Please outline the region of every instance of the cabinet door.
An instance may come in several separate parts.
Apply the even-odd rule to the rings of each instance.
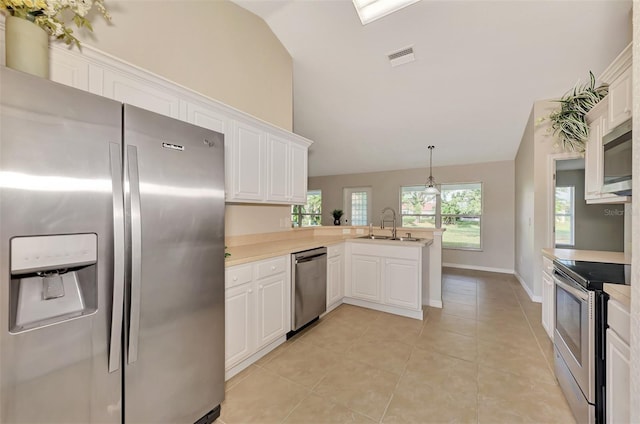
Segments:
[[[344,295],[343,292],[343,286],[342,267],[343,261],[342,256],[337,256],[327,259],[327,307],[340,301]]]
[[[632,102],[632,73],[630,67],[610,84],[608,97],[609,95],[609,128],[612,129],[623,122],[631,118]]]
[[[294,143],[290,143],[290,187],[290,201],[294,204],[306,204],[308,173],[308,147]]]
[[[554,311],[555,307],[554,302],[554,282],[552,277],[543,271],[542,276],[542,324],[549,337],[553,340],[555,321]]]
[[[351,295],[355,298],[359,298],[365,300],[377,302],[381,302],[381,295],[380,291],[381,285],[381,258],[372,256],[353,254],[351,258]]]
[[[629,405],[630,399],[630,348],[612,329],[607,329],[606,334],[606,408],[606,423],[630,423],[630,409]]]
[[[232,192],[228,195],[227,200],[232,201],[264,201],[264,189],[263,183],[265,156],[265,133],[261,130],[248,124],[241,122],[236,122],[234,128],[234,134],[232,145],[231,163],[226,164],[231,167],[232,179]]]
[[[50,68],[50,80],[82,90],[89,91],[89,64],[86,59],[77,55],[56,49],[49,50],[51,55]]]
[[[217,112],[205,107],[191,103],[188,103],[186,107],[187,109],[187,122],[224,134],[225,134],[225,139],[231,135],[229,119],[221,113],[217,113]]]
[[[180,117],[180,98],[165,88],[141,79],[137,79],[116,71],[104,69],[102,76],[102,95],[109,98],[157,113],[163,115],[179,119]]]
[[[249,356],[253,353],[255,344],[255,337],[253,331],[255,324],[253,294],[252,282],[244,285],[225,290],[225,368],[228,369]]]
[[[603,180],[603,170],[602,145],[603,127],[606,121],[605,116],[600,116],[593,120],[589,127],[589,137],[585,147],[585,199],[599,199]]]
[[[290,292],[287,282],[288,280],[286,272],[277,276],[264,279],[257,282],[257,349],[260,349],[288,332],[291,327],[289,305]]]
[[[289,200],[290,173],[289,141],[281,138],[270,135],[268,143],[268,158],[267,167],[269,176],[268,183],[267,200],[287,203]]]
[[[419,292],[420,276],[419,265],[417,261],[387,258],[385,261],[384,281],[385,293],[385,303],[388,304],[413,309],[419,309],[421,301]]]

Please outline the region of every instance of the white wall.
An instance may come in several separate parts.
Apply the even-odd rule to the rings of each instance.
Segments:
[[[533,217],[534,210],[534,111],[532,107],[515,160],[515,261],[514,265],[515,271],[526,285],[531,293],[533,293],[533,273],[534,261],[530,259],[534,257]]]
[[[438,183],[483,182],[482,251],[470,251],[447,249],[443,250],[443,262],[460,266],[508,272],[513,272],[514,254],[514,161],[502,161],[486,163],[433,168],[433,175]],[[387,206],[393,207],[399,214],[400,200],[400,187],[404,185],[423,185],[428,175],[428,168],[369,173],[315,177],[309,178],[309,189],[322,189],[323,225],[333,225],[333,220],[330,213],[334,209],[343,209],[343,187],[372,186],[372,205],[373,215],[370,220],[378,227],[380,223],[380,211]]]
[[[552,205],[551,201],[552,197],[550,192],[552,173],[550,168],[549,155],[562,153],[562,149],[557,143],[555,138],[549,130],[548,116],[558,107],[557,103],[549,101],[539,101],[534,104],[521,141],[515,162],[516,188],[516,221],[515,244],[516,248],[515,269],[525,286],[531,297],[537,300],[541,299],[542,291],[542,258],[541,249],[554,246],[550,237],[552,225],[549,212]]]
[[[633,47],[633,94],[633,116],[636,117],[633,121],[633,167],[635,175],[633,182],[633,190],[635,194],[632,199],[632,264],[631,309],[631,336],[630,381],[632,397],[630,403],[630,422],[635,423],[640,422],[640,402],[637,401],[637,397],[640,392],[640,178],[638,178],[640,167],[640,120],[640,97],[636,94],[640,93],[640,60],[636,60],[640,57],[640,1],[634,0],[633,17],[634,42]]]
[[[94,32],[80,37],[82,42],[224,103],[284,129],[292,130],[292,59],[287,51],[262,19],[227,0],[203,1],[130,1],[108,0],[106,5],[113,18],[110,26],[98,15],[93,20]],[[290,218],[290,207],[283,206],[227,205],[225,230],[227,235],[237,235],[252,232],[271,232],[283,229],[280,225],[281,220]]]

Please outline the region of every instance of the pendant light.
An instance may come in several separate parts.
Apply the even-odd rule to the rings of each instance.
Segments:
[[[428,146],[428,147],[430,154],[430,159],[429,176],[425,184],[425,192],[430,195],[439,195],[440,191],[436,188],[435,184],[436,184],[434,179],[432,175],[432,155],[434,147],[433,145]]]

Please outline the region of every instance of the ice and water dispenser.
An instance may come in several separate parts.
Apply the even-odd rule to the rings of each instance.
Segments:
[[[97,308],[97,235],[92,233],[59,235],[19,237],[12,238],[10,244],[11,248],[10,267],[11,272],[10,297],[10,332],[17,333],[52,324],[95,312]]]

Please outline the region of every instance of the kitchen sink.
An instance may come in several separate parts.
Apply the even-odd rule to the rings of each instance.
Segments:
[[[410,241],[415,242],[420,241],[423,239],[412,237],[398,237],[396,238],[391,238],[388,240],[405,241]]]
[[[389,236],[375,235],[366,235],[364,236],[360,236],[356,238],[360,239],[379,240],[399,241],[416,242],[423,240],[422,239],[413,237],[398,237],[394,238]]]
[[[362,239],[381,240],[390,240],[391,238],[390,236],[376,235],[367,235],[363,236],[360,236],[356,238]]]

